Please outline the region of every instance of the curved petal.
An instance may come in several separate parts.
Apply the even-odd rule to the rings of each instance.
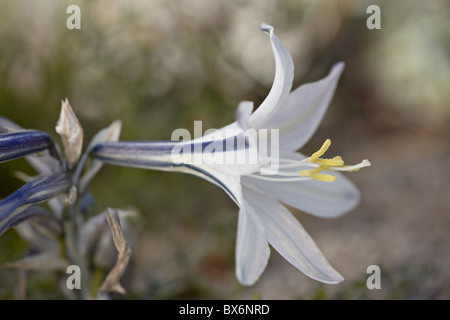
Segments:
[[[254,284],[259,278],[266,266],[270,255],[270,249],[264,234],[264,231],[254,210],[248,203],[244,203],[241,207],[239,212],[238,227],[236,245],[236,274],[237,278],[241,284],[250,286]]]
[[[230,175],[213,170],[209,167],[205,166],[194,166],[185,164],[185,165],[179,167],[178,172],[182,172],[194,175],[199,177],[223,189],[239,207],[242,203],[242,197],[240,181],[241,176],[237,175]]]
[[[252,189],[272,196],[282,202],[297,209],[316,216],[324,218],[333,218],[341,215],[355,208],[360,199],[360,193],[357,187],[348,179],[339,172],[332,172],[331,174],[337,177],[334,182],[326,182],[313,180],[290,182],[279,182],[265,181],[247,176],[241,177],[241,183],[245,186]],[[305,157],[299,154],[294,154],[296,159],[301,159]]]
[[[344,63],[341,62],[334,65],[328,76],[316,82],[306,84],[301,86],[292,92],[278,110],[277,114],[272,117],[267,125],[270,128],[278,128],[280,131],[280,150],[289,151],[294,151],[299,149],[309,140],[316,130],[320,123],[329,105],[344,67]]]
[[[244,197],[252,206],[257,213],[265,232],[267,239],[272,246],[289,262],[308,276],[316,280],[326,283],[333,284],[338,283],[343,281],[343,277],[330,265],[313,240],[302,226],[286,208],[273,198],[267,196],[244,187],[243,192]]]
[[[274,33],[274,28],[264,23],[260,25],[260,29],[269,35],[275,59],[275,73],[273,85],[267,97],[252,115],[250,121],[252,127],[257,128],[265,127],[265,123],[272,117],[287,97],[292,87],[294,68],[292,58],[288,50]]]

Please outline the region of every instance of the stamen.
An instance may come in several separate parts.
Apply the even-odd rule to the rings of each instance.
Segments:
[[[311,176],[311,171],[313,170],[303,170],[301,171],[300,172],[300,176],[303,177]]]
[[[328,149],[331,144],[331,140],[327,139],[319,150],[311,155],[312,156],[307,159],[310,163],[310,165],[319,165],[313,170],[300,170],[300,177],[309,177],[321,181],[332,182],[336,180],[335,176],[328,174],[323,174],[319,172],[327,170],[336,171],[348,171],[350,172],[357,171],[361,168],[366,167],[371,165],[367,159],[364,160],[359,164],[351,166],[344,166],[344,160],[339,156],[329,159],[320,158]]]
[[[328,174],[315,174],[311,175],[312,178],[319,181],[330,182],[334,182],[336,179],[336,177],[332,175]]]
[[[331,159],[323,159],[321,158],[314,160],[314,163],[331,167],[339,167],[344,165],[344,162],[340,156],[337,156]]]
[[[325,153],[328,149],[331,144],[331,140],[329,139],[327,139],[319,150],[312,155],[311,156],[309,159],[310,162],[313,162]]]
[[[326,173],[322,173],[322,171],[357,171],[361,168],[366,167],[371,165],[368,160],[363,160],[360,164],[345,167],[343,159],[339,156],[330,159],[322,158],[320,157],[327,151],[331,144],[330,139],[327,139],[319,150],[311,155],[310,157],[302,160],[297,160],[286,158],[282,158],[278,161],[280,162],[277,173],[271,176],[255,174],[251,174],[252,177],[261,180],[277,182],[286,182],[305,181],[314,179],[319,181],[332,182],[336,180],[336,176]],[[303,167],[311,167],[314,169],[309,169],[297,171]],[[289,168],[292,170],[285,170]]]
[[[322,174],[318,173],[320,172],[327,169],[329,167],[325,166],[320,166],[313,170],[304,170],[300,171],[300,176],[303,177],[311,177],[311,178],[316,180],[328,182],[332,182],[335,181],[336,177],[332,175],[328,174]]]

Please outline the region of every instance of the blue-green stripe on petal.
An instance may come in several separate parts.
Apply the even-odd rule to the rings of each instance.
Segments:
[[[19,158],[37,152],[42,151],[53,146],[53,142],[51,138],[47,133],[39,131],[33,130],[25,130],[16,132],[0,134],[0,162],[3,162]]]
[[[10,220],[7,227],[8,229],[16,226],[28,219],[35,217],[40,217],[46,219],[52,220],[56,222],[59,226],[61,224],[51,212],[41,207],[37,206],[33,207],[31,207],[27,208],[19,213],[20,214],[15,215],[14,219]]]
[[[116,153],[141,155],[151,153],[153,156],[158,155],[170,155],[172,151],[175,147],[182,147],[181,151],[199,152],[198,151],[204,152],[206,148],[210,147],[211,144],[215,144],[216,147],[226,152],[231,151],[235,151],[249,148],[248,142],[239,135],[232,136],[225,139],[208,141],[190,141],[186,142],[182,141],[107,141],[98,143],[92,148],[92,152],[95,156],[100,153]]]
[[[6,230],[27,218],[26,215],[23,215],[24,210],[31,206],[44,202],[66,191],[70,188],[71,182],[64,172],[55,174],[39,177],[23,186],[6,198],[0,201],[0,235]]]

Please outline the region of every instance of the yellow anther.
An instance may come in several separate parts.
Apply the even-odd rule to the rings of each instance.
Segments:
[[[340,156],[337,156],[331,159],[325,159],[319,158],[314,160],[313,162],[317,164],[323,165],[329,167],[339,167],[344,165],[344,162]]]
[[[321,172],[322,171],[327,169],[329,167],[325,165],[322,165],[318,167],[313,170],[312,171],[310,174],[313,175]]]
[[[332,182],[336,180],[336,177],[332,175],[328,174],[312,174],[311,177],[312,178],[316,180],[327,182]]]
[[[300,176],[305,177],[311,177],[311,178],[316,180],[328,182],[332,182],[335,181],[336,177],[332,175],[328,174],[322,174],[318,173],[320,172],[327,169],[329,167],[327,166],[320,166],[312,170],[304,170],[300,171]]]
[[[322,165],[317,167],[313,170],[308,169],[306,170],[301,170],[300,172],[300,176],[305,177],[316,175],[320,172],[327,169],[329,167],[325,165]]]
[[[311,170],[301,170],[300,172],[300,176],[302,177],[306,177],[311,175]]]
[[[327,166],[320,166],[312,170],[301,170],[300,172],[300,176],[305,177],[307,176],[311,176],[316,174],[322,171],[327,169]]]
[[[329,139],[327,139],[323,144],[321,148],[316,152],[311,155],[309,159],[309,161],[313,162],[324,154],[328,149],[331,144],[331,140]]]
[[[337,156],[331,159],[326,159],[320,158],[328,149],[331,144],[331,143],[330,139],[327,139],[319,150],[312,155],[310,156],[308,160],[313,163],[328,167],[339,167],[344,165],[344,162],[340,156]]]

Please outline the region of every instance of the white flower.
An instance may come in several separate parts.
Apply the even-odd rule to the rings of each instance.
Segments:
[[[100,143],[93,147],[93,155],[104,162],[124,166],[190,173],[201,177],[223,188],[240,207],[239,213],[236,248],[236,275],[241,284],[251,285],[256,282],[267,265],[270,253],[269,243],[288,261],[311,278],[330,284],[342,282],[343,278],[328,262],[307,232],[282,203],[314,215],[327,218],[336,217],[354,208],[359,200],[359,190],[338,171],[355,171],[371,164],[366,160],[355,166],[345,166],[341,157],[326,159],[321,158],[331,143],[328,139],[318,151],[308,158],[295,152],[307,142],[316,130],[332,98],[340,75],[344,67],[343,63],[336,64],[327,77],[317,82],[306,84],[291,92],[294,68],[291,55],[274,33],[272,27],[263,23],[260,28],[269,35],[275,58],[276,69],[274,83],[267,97],[255,112],[251,102],[242,102],[237,109],[237,121],[223,128],[217,132],[191,141],[175,142],[171,141],[109,142]],[[241,156],[246,157],[260,147],[259,142],[268,131],[262,129],[276,129],[279,152],[263,158],[259,149],[257,162],[219,164],[209,161],[195,161],[198,154],[202,157],[223,155],[230,159]],[[216,147],[226,145],[229,140],[243,141],[223,150]],[[187,149],[191,154],[182,153],[180,157],[174,157],[174,150]],[[275,172],[267,166],[273,161],[279,163]],[[245,134],[251,128],[256,135]],[[244,134],[247,140],[238,139]]]

